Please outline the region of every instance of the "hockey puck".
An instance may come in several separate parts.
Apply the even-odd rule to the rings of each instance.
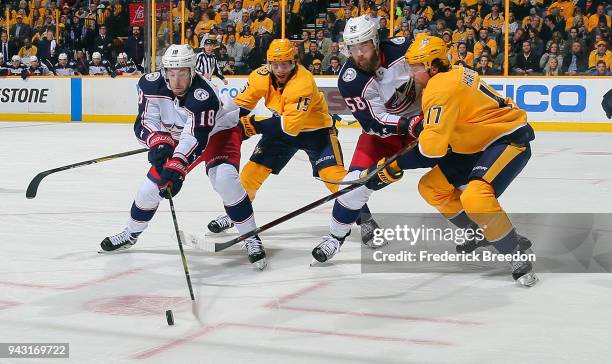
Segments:
[[[174,325],[174,320],[172,310],[166,310],[166,314],[167,324],[170,326]]]

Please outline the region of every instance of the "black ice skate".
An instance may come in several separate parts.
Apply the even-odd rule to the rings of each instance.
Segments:
[[[364,245],[372,249],[376,249],[384,246],[388,244],[388,241],[384,240],[375,242],[374,239],[374,230],[381,228],[371,216],[368,220],[364,221],[360,224],[361,234],[361,240]]]
[[[323,241],[315,247],[312,251],[312,255],[315,260],[313,263],[319,262],[322,263],[328,261],[334,257],[339,251],[346,237],[341,239],[331,234],[323,237],[322,239]]]
[[[512,268],[512,276],[515,281],[522,286],[531,287],[535,285],[539,279],[532,271],[533,267],[532,263],[528,260],[514,260],[510,263]],[[518,245],[517,250],[524,254],[534,254],[531,248],[532,244],[530,240],[525,237],[516,234],[516,238],[518,241]]]
[[[101,252],[108,252],[128,249],[135,244],[140,233],[129,233],[125,228],[121,233],[111,236],[107,237],[101,242],[100,246],[102,250]]]
[[[214,233],[220,233],[228,229],[233,228],[234,224],[230,218],[226,215],[221,215],[209,222],[207,226],[208,230]]]
[[[247,251],[250,263],[256,266],[258,269],[263,270],[267,265],[266,258],[266,254],[261,241],[257,235],[253,237],[249,238],[244,241],[244,247]]]

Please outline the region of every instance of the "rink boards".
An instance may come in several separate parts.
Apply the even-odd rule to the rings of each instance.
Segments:
[[[0,81],[0,120],[13,121],[109,122],[132,123],[137,112],[137,98],[136,85],[139,77],[118,77],[114,79],[107,77],[41,77],[24,80],[18,77],[7,77]],[[602,97],[612,86],[612,77],[488,77],[484,79],[504,97],[510,97],[522,108],[527,111],[530,121],[537,130],[612,132],[612,122],[606,118],[601,106]],[[317,85],[326,96],[330,112],[342,116],[345,121],[351,121],[353,118],[337,88],[337,78],[333,76],[316,77]],[[229,85],[224,85],[217,79],[213,80],[222,92],[234,97],[247,81],[247,77],[229,77]],[[263,117],[269,113],[261,101],[254,113]]]

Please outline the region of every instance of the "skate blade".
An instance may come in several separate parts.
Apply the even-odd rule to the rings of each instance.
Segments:
[[[98,250],[98,254],[107,255],[115,254],[123,252],[126,250],[127,250],[133,246],[133,244],[131,245],[126,245],[111,251],[102,250]]]
[[[388,245],[389,243],[389,242],[385,240],[385,241],[379,244],[375,244],[372,239],[371,241],[363,242],[362,240],[362,244],[368,248],[375,250],[375,249],[379,249]]]
[[[518,278],[516,282],[520,285],[526,287],[531,287],[535,285],[539,280],[539,278],[532,272],[530,272]]]
[[[252,263],[256,268],[260,270],[264,270],[267,266],[267,263],[266,258],[263,258],[259,260],[253,263]]]
[[[321,262],[313,258],[312,262],[310,263],[309,267],[323,267],[332,266],[333,264],[330,260],[324,261],[326,262]]]

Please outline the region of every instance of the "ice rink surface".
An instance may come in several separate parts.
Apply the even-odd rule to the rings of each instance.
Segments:
[[[42,181],[36,199],[26,201],[25,190],[31,178],[40,171],[97,157],[139,148],[129,125],[0,123],[0,222],[0,342],[70,342],[70,360],[0,359],[1,363],[256,363],[609,363],[612,356],[612,276],[608,274],[540,274],[541,282],[531,290],[517,287],[508,275],[490,275],[487,271],[462,274],[360,274],[358,228],[353,233],[331,265],[310,268],[311,250],[327,231],[331,202],[262,234],[270,265],[263,273],[255,270],[238,247],[216,254],[186,248],[202,324],[193,317],[167,202],[163,202],[151,225],[132,249],[115,255],[97,255],[100,240],[123,229],[134,194],[148,168],[146,153],[51,175]],[[533,156],[527,167],[500,199],[509,212],[612,212],[612,134],[539,132],[533,146]],[[323,184],[313,179],[306,155],[300,152],[279,176],[271,176],[260,191],[254,204],[259,225],[327,194]],[[222,205],[200,167],[190,174],[175,202],[181,229],[203,233],[207,222],[222,212]],[[374,212],[434,212],[418,195],[416,185],[424,170],[407,172],[403,180],[373,195],[370,205]],[[340,129],[340,138],[348,165],[359,129]],[[243,147],[243,164],[248,158],[256,140],[248,140]],[[163,313],[172,308],[177,324],[168,327]]]

